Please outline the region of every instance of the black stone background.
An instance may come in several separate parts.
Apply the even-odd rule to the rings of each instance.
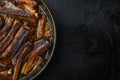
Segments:
[[[57,31],[57,40],[56,49],[53,57],[46,69],[42,72],[42,74],[38,76],[35,80],[120,80],[120,0],[46,0],[47,5],[48,5],[51,10],[52,13],[55,20]]]

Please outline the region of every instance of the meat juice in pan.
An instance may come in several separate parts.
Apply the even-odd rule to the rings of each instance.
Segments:
[[[50,29],[49,24],[47,20],[46,16],[43,11],[39,8],[37,2],[34,0],[1,0],[0,3],[0,80],[2,79],[11,80],[18,80],[18,79],[27,75],[31,73],[44,61],[45,53],[50,48],[50,44],[49,42],[51,34],[50,33]]]

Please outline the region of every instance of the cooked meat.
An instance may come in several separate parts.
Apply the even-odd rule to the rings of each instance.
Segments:
[[[43,11],[43,9],[39,8],[37,2],[34,0],[0,0],[0,80],[18,80],[34,72],[35,70],[36,69],[41,66],[45,59],[46,53],[50,47],[50,37],[46,37],[46,35],[49,36],[50,34],[50,25],[47,19],[47,17]]]
[[[12,75],[11,69],[5,69],[7,70],[3,70],[0,72],[0,76],[1,75],[4,77],[6,76],[7,77],[10,75]],[[4,79],[0,79],[1,80],[5,79],[3,78]],[[0,78],[1,78],[2,77],[0,77]],[[8,80],[8,79],[7,78],[7,80]]]
[[[7,69],[7,66],[3,64],[0,64],[0,71],[3,71]]]
[[[23,42],[26,37],[28,36],[29,32],[29,30],[22,26],[19,30],[15,36],[14,40],[13,40],[6,50],[4,51],[2,55],[3,57],[7,57],[14,56],[16,52],[19,48]]]
[[[34,61],[34,62],[30,68],[29,69],[31,74],[37,67],[41,66],[40,65],[40,63],[41,65],[44,59],[40,56]]]
[[[27,60],[22,69],[22,74],[27,75],[28,71],[29,73],[29,68],[33,63],[36,57],[43,54],[43,53],[47,51],[50,46],[49,42],[44,40],[39,40],[41,41],[37,41],[34,45],[34,48],[30,53],[29,59]]]
[[[23,10],[16,10],[8,8],[2,7],[0,5],[0,13],[1,13],[9,15],[13,17],[17,17],[21,19],[28,20],[26,21],[34,22],[35,24],[36,20],[36,16],[34,14],[28,13]]]
[[[28,48],[30,50],[32,49],[30,48],[32,44],[29,42],[25,42],[27,43],[23,44],[16,54],[12,59],[12,63],[15,65],[17,62],[17,61],[22,54],[24,50],[25,53],[24,49]],[[27,51],[27,50],[26,49],[26,51]]]
[[[22,4],[26,4],[30,6],[31,8],[35,9],[37,6],[37,2],[33,0],[14,0],[17,2],[15,3]]]
[[[37,11],[30,6],[31,5],[25,4],[24,4],[24,7],[31,12],[35,12]]]
[[[9,45],[14,38],[15,35],[21,26],[22,26],[21,23],[20,24],[18,20],[15,20],[15,21],[10,31],[3,41],[0,42],[0,54],[4,53],[3,52]]]
[[[45,28],[46,16],[43,14],[41,18],[38,23],[37,32],[37,37],[38,39],[43,38],[45,32]]]
[[[4,24],[6,24],[2,29],[0,32],[0,41],[4,38],[5,38],[9,30],[12,26],[13,22],[13,19],[12,18],[8,18],[7,22]]]
[[[30,48],[31,44],[32,43],[28,42],[26,43],[21,47],[16,55],[17,55],[14,59],[13,57],[15,65],[13,77],[13,80],[17,80],[18,78],[18,76],[22,62],[24,61],[24,58],[27,54]]]

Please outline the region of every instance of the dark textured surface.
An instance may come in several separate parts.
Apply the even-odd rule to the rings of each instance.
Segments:
[[[55,53],[51,61],[47,67],[43,72],[42,74],[38,76],[35,80],[120,80],[120,48],[120,31],[120,0],[46,0],[46,2],[49,7],[50,8],[56,23],[57,33],[57,43]]]

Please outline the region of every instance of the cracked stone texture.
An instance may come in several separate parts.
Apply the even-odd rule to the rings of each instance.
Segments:
[[[46,69],[39,76],[34,79],[37,80],[120,80],[120,0],[46,0],[46,2],[50,9],[52,13],[55,20],[57,31],[57,43],[55,52],[53,57]]]

